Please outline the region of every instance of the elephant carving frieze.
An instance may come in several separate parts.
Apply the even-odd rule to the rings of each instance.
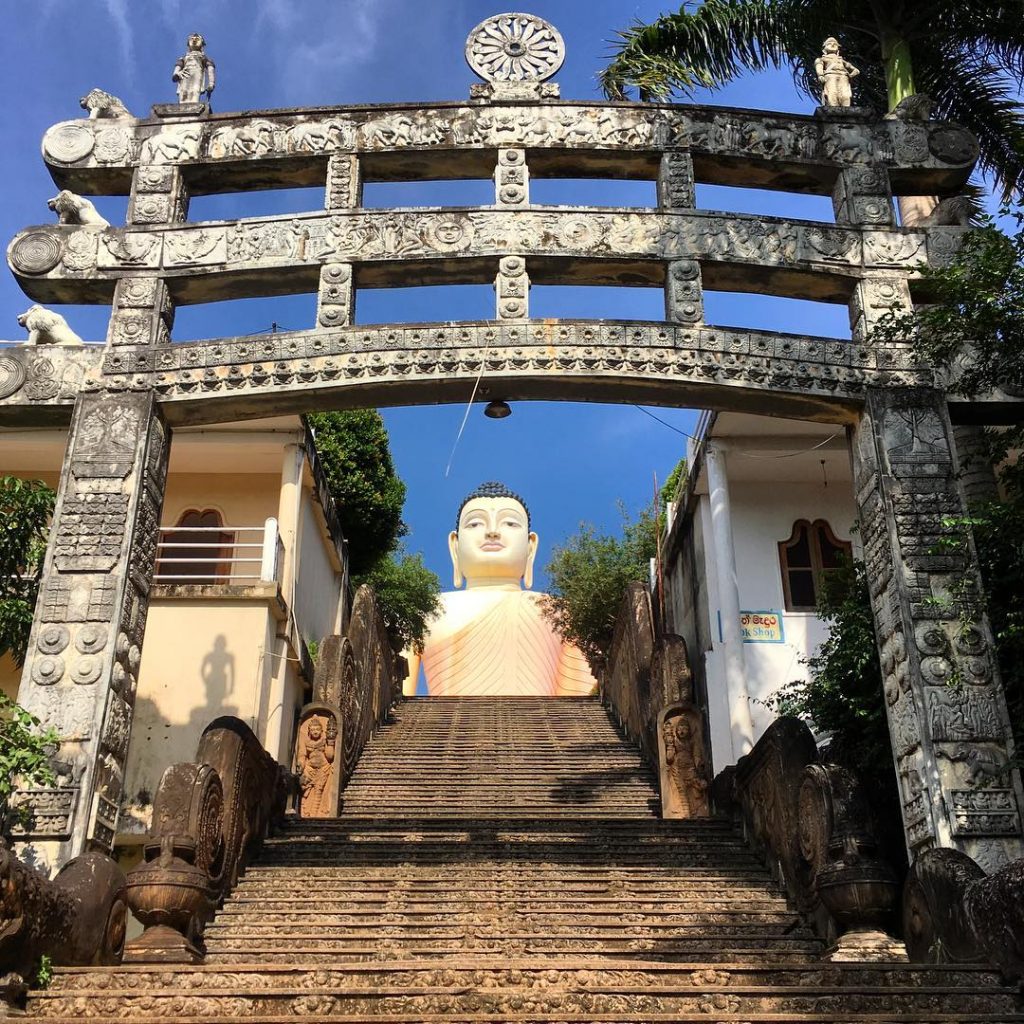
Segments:
[[[821,180],[820,168],[878,164],[923,174],[930,185],[955,186],[955,178],[965,176],[978,151],[971,135],[959,126],[941,123],[912,125],[897,121],[866,122],[823,116],[765,114],[757,111],[717,107],[566,102],[527,104],[479,104],[443,103],[428,107],[364,107],[264,112],[250,116],[225,114],[169,124],[154,120],[110,119],[65,121],[52,126],[43,137],[43,154],[59,179],[64,172],[98,169],[107,173],[141,164],[220,164],[230,176],[230,166],[254,159],[286,163],[339,152],[375,153],[432,150],[442,151],[512,147],[573,151],[585,164],[587,151],[635,151],[655,154],[666,149],[687,148],[704,161],[713,181],[715,157],[777,164],[789,174],[806,173],[808,181]]]

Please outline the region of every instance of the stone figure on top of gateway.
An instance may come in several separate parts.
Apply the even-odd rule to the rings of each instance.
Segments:
[[[525,502],[501,483],[488,481],[463,500],[449,542],[456,590],[441,595],[442,611],[431,624],[421,656],[411,656],[404,691],[408,696],[415,693],[421,659],[430,696],[582,696],[592,693],[597,684],[581,651],[558,636],[541,609],[542,595],[530,591],[538,543]]]

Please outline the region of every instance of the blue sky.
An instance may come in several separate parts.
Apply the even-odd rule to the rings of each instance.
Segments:
[[[20,0],[8,14],[2,40],[3,148],[0,154],[6,201],[0,208],[4,240],[28,225],[52,219],[45,203],[56,191],[40,157],[40,139],[49,124],[82,114],[77,99],[93,86],[120,96],[133,113],[144,114],[152,103],[174,101],[170,72],[189,32],[203,32],[219,76],[213,104],[218,111],[372,102],[466,99],[474,77],[463,60],[464,39],[477,21],[505,9],[488,0],[36,0]],[[520,402],[511,418],[497,423],[472,410],[448,477],[444,473],[465,408],[446,406],[384,410],[398,468],[408,485],[409,548],[422,551],[447,588],[451,577],[444,540],[461,497],[482,480],[498,477],[525,496],[542,539],[539,562],[584,519],[609,529],[617,525],[619,500],[632,510],[651,500],[654,477],[663,480],[686,449],[682,432],[694,429],[695,411],[653,409],[673,430],[631,406]],[[672,5],[614,0],[537,0],[526,8],[556,24],[566,40],[567,60],[557,76],[563,98],[598,99],[595,75],[607,58],[615,30],[637,20],[650,21]],[[179,311],[174,335],[178,340],[257,332],[276,322],[288,329],[312,325],[315,303],[312,295],[189,307]],[[361,293],[356,311],[359,322],[463,319],[494,316],[491,289],[465,287]],[[706,317],[713,323],[848,336],[845,309],[752,296],[710,294]],[[532,315],[661,319],[660,291],[567,288],[534,290]],[[698,190],[699,206],[828,220],[832,214],[828,199],[706,187]],[[808,113],[814,104],[797,93],[787,72],[750,76],[698,101]],[[204,198],[193,205],[193,220],[314,209],[322,204],[321,194],[305,191]],[[535,187],[533,201],[645,206],[654,200],[651,183],[591,182]],[[366,205],[464,205],[489,202],[489,188],[474,181],[367,190]],[[30,304],[7,272],[0,275],[0,338],[19,339],[15,316]],[[62,307],[71,325],[87,340],[104,337],[107,307]],[[114,223],[123,222],[126,199],[96,199],[97,207]]]

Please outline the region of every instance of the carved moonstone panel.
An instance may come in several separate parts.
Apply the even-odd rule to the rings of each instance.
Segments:
[[[72,785],[53,791],[27,791],[17,798],[33,820],[63,823],[24,833],[43,863],[57,864],[84,850],[89,843],[109,849],[113,843],[132,715],[166,475],[169,435],[151,391],[141,394],[82,394],[77,401],[18,701],[62,737],[57,759]]]

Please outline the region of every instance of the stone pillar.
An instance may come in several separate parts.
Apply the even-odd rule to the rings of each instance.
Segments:
[[[673,210],[682,209],[692,209],[696,207],[694,174],[692,156],[688,150],[666,151],[662,155],[657,182],[657,194],[658,206],[663,209]]]
[[[353,266],[348,263],[328,263],[321,267],[318,297],[317,324],[328,328],[351,324],[354,313],[354,293]]]
[[[709,498],[725,676],[734,760],[752,750],[754,740],[749,693],[746,680],[740,604],[731,519],[731,507],[725,453],[711,441],[704,450],[708,477]]]
[[[327,210],[349,209],[359,207],[362,201],[362,188],[360,168],[356,154],[340,153],[331,156],[328,162],[325,195],[325,206]]]
[[[966,500],[970,503],[981,501],[996,501],[1000,497],[989,446],[983,427],[971,423],[953,426],[954,445],[959,476]]]
[[[112,346],[129,345],[160,345],[169,343],[174,317],[174,306],[165,282],[154,273],[142,276],[121,279],[116,284],[107,334],[107,343]],[[143,165],[134,171],[126,224],[137,228],[183,222],[188,218],[189,194],[179,166]]]
[[[498,149],[498,160],[495,171],[495,203],[499,208],[520,208],[529,205],[529,172],[526,160],[526,151],[518,148]]]
[[[497,320],[516,320],[528,318],[528,296],[530,285],[525,258],[521,256],[505,256],[500,259],[498,272],[495,281]]]
[[[21,852],[52,871],[90,847],[110,851],[115,836],[165,483],[170,435],[152,393],[82,393],[76,403],[18,700],[46,726],[54,728],[62,740],[56,759],[57,787],[21,790],[13,801],[27,816],[13,831]]]
[[[667,263],[665,293],[666,319],[672,322],[689,325],[703,324],[704,317],[701,266],[696,260],[674,260]]]
[[[895,226],[895,217],[888,171],[881,165],[847,167],[840,171],[832,195],[836,221],[841,224],[872,226],[887,228]]]
[[[886,705],[899,784],[907,844],[912,857],[934,846],[963,850],[989,872],[1024,854],[1021,827],[1022,796],[1019,775],[1009,767],[1013,751],[1008,716],[988,621],[979,602],[980,581],[971,532],[956,522],[967,512],[959,483],[946,402],[941,392],[923,389],[870,390],[853,443],[854,476],[861,531],[883,673]]]

